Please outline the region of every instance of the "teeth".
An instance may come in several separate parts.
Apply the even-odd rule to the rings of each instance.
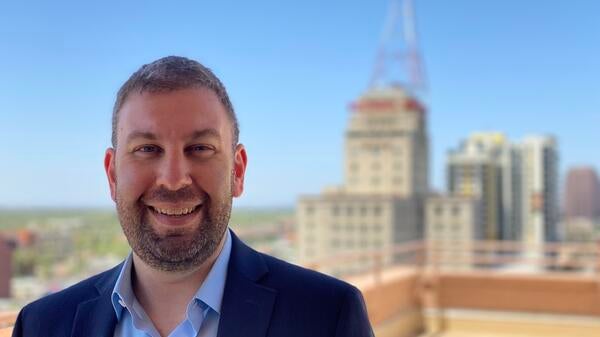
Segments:
[[[157,212],[161,214],[173,216],[182,215],[186,215],[193,212],[194,211],[196,207],[189,208],[173,209],[165,209],[152,207]]]

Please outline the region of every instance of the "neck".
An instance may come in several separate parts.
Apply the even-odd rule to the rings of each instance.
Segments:
[[[200,286],[203,283],[223,248],[227,232],[225,232],[215,252],[203,263],[199,266],[191,270],[172,272],[168,272],[155,269],[146,264],[137,254],[133,253],[132,286],[133,291],[137,299],[161,334],[166,329],[161,329],[160,326],[169,326],[176,322],[172,327],[173,329],[185,316],[186,309],[188,304],[192,299]],[[169,324],[159,322],[165,320],[172,322]]]

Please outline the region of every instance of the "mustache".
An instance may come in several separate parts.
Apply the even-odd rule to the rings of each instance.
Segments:
[[[198,191],[190,186],[185,187],[175,191],[160,187],[156,188],[149,191],[142,197],[142,201],[154,201],[170,203],[184,202],[195,201],[202,201],[206,200],[206,193],[202,191]]]

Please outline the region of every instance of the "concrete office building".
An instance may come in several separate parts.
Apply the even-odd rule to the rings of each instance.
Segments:
[[[565,183],[563,203],[564,201],[564,217],[568,220],[581,218],[597,222],[600,218],[600,183],[596,172],[593,167],[575,167],[568,170]]]
[[[467,270],[474,267],[474,240],[484,240],[485,234],[481,223],[480,204],[480,199],[471,197],[453,196],[440,196],[428,197],[425,206],[425,235],[428,246],[428,259],[445,269],[460,270]]]
[[[325,258],[337,253],[359,253],[374,249],[391,248],[394,244],[421,239],[423,235],[423,203],[428,190],[428,142],[425,111],[419,102],[399,86],[380,89],[372,89],[353,104],[345,141],[344,183],[340,186],[326,189],[321,195],[303,196],[299,199],[297,213],[299,248],[299,260],[304,263]],[[357,261],[356,268],[360,269],[369,265],[368,261]]]
[[[425,196],[428,190],[428,143],[425,112],[422,106],[399,87],[375,90],[367,93],[354,104],[346,136],[345,149],[345,183],[346,191],[351,194],[382,194],[402,197]]]
[[[559,219],[558,183],[558,168],[559,160],[556,140],[551,136],[531,136],[524,139],[520,145],[522,153],[522,184],[523,206],[522,210],[523,218],[522,240],[530,247],[534,247],[546,242],[551,242],[560,240],[558,227]]]

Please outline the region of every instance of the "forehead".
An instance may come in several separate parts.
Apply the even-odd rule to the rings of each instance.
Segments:
[[[213,91],[203,88],[191,88],[157,93],[131,93],[119,112],[119,117],[117,135],[120,140],[124,140],[130,134],[136,132],[144,132],[151,133],[160,138],[180,138],[188,135],[193,132],[208,129],[215,129],[224,140],[231,142],[231,124],[224,106]]]

